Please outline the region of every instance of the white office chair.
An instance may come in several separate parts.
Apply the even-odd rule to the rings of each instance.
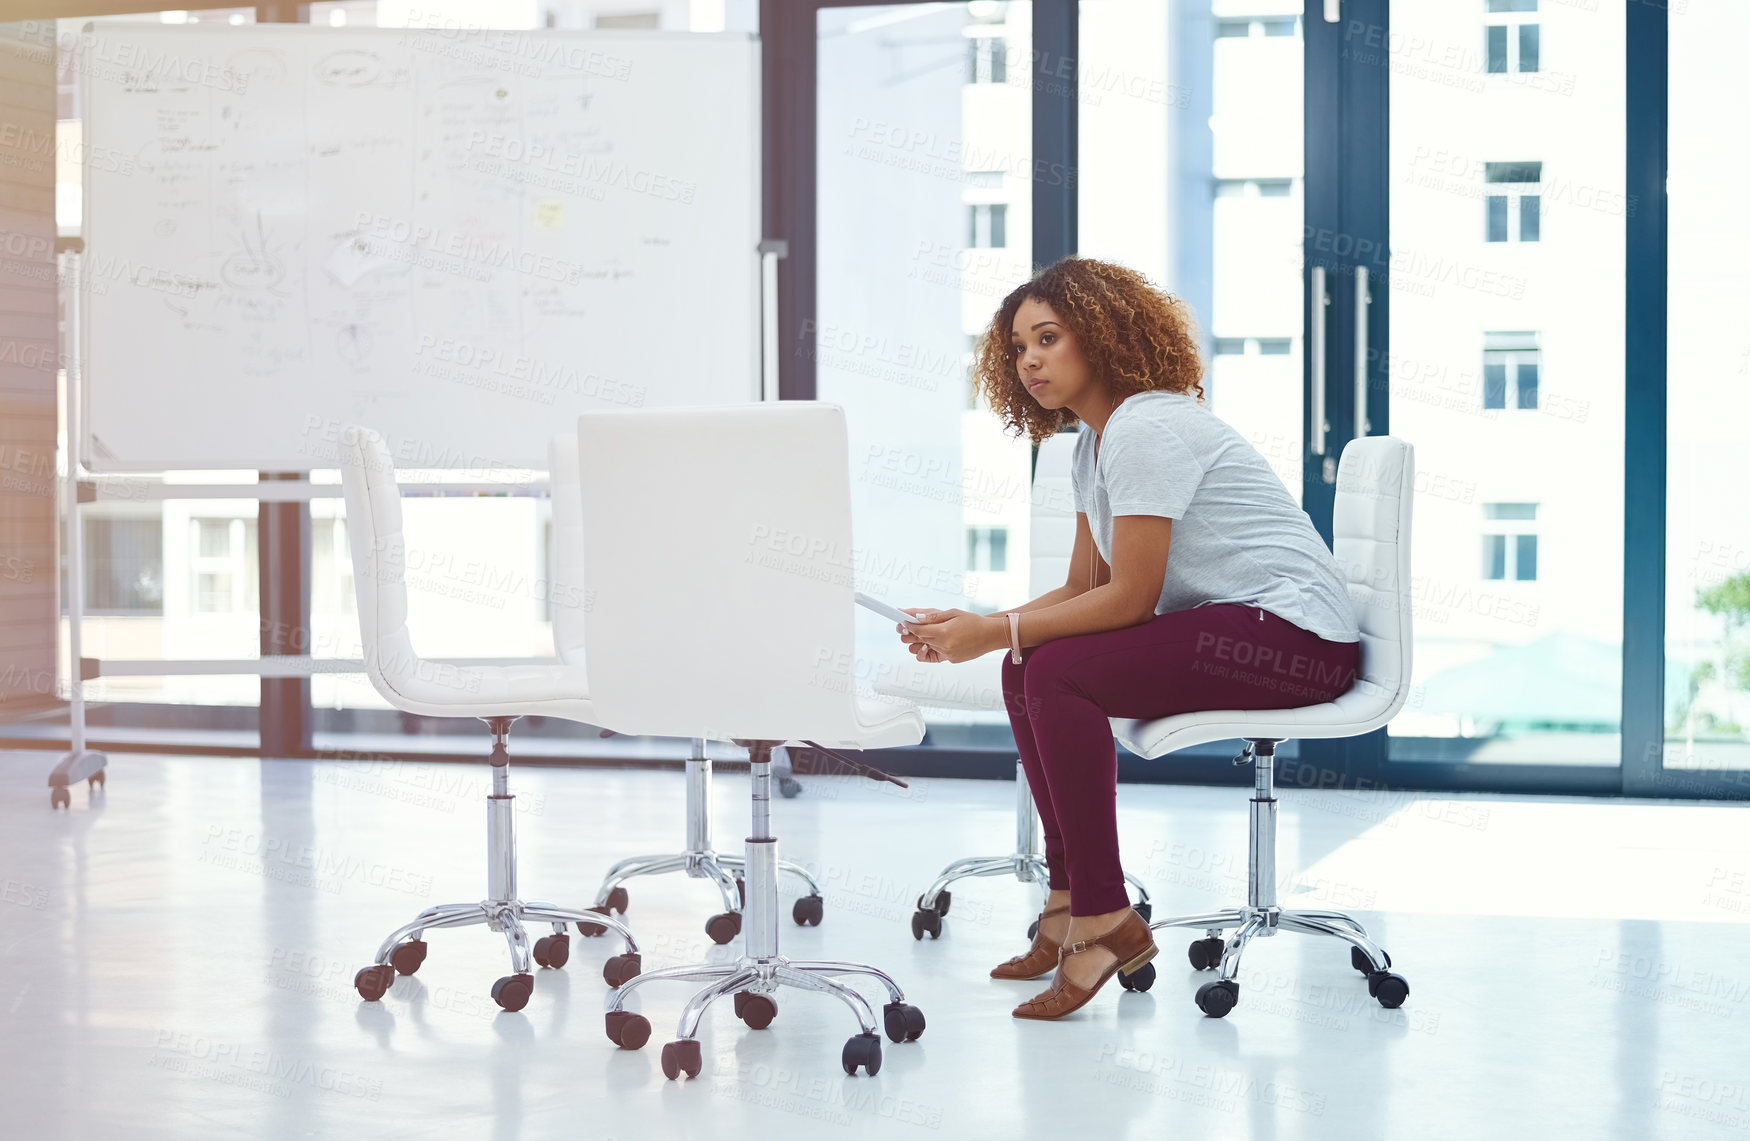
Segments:
[[[1064,583],[1077,529],[1070,469],[1077,434],[1060,433],[1040,444],[1033,474],[1030,501],[1030,591]],[[939,937],[951,903],[950,885],[961,879],[1011,874],[1020,882],[1036,885],[1042,911],[1049,892],[1049,875],[1040,842],[1039,821],[1023,766],[1016,760],[1016,849],[1009,855],[962,858],[949,864],[918,900],[910,925],[915,939]],[[1001,676],[1002,654],[991,654],[963,663],[921,663],[903,649],[896,655],[891,675],[882,677],[874,686],[878,692],[907,698],[923,706],[1001,712],[1004,708]],[[1139,879],[1125,873],[1136,894],[1135,909],[1146,919],[1151,917],[1150,895]],[[1032,939],[1039,920],[1030,920],[1027,936]]]
[[[523,715],[541,715],[595,723],[582,670],[567,665],[461,666],[418,657],[409,634],[401,501],[390,452],[382,436],[368,429],[349,425],[342,434],[341,466],[364,663],[373,687],[396,708],[419,715],[480,718],[492,733],[492,791],[488,797],[487,900],[433,906],[385,938],[373,963],[355,974],[355,988],[366,1001],[377,1001],[389,990],[396,974],[415,974],[427,954],[422,935],[426,929],[484,924],[504,935],[509,946],[513,973],[496,981],[491,995],[504,1010],[521,1010],[533,991],[531,964],[562,968],[570,957],[566,924],[587,920],[615,931],[626,940],[626,953],[607,959],[603,976],[612,987],[638,974],[642,961],[630,930],[613,917],[518,898],[513,801],[508,785],[508,737],[511,724]],[[523,921],[551,923],[552,933],[529,944]]]
[[[720,892],[725,910],[706,919],[705,932],[716,944],[728,944],[742,927],[743,863],[741,856],[715,853],[712,843],[710,805],[712,766],[703,739],[695,738],[686,764],[685,805],[686,848],[680,852],[629,857],[614,864],[601,882],[591,911],[626,913],[630,897],[622,883],[632,877],[680,871],[691,878],[712,880]],[[585,545],[578,478],[578,445],[575,431],[552,437],[548,446],[556,580],[571,587],[555,600],[551,610],[556,653],[562,661],[581,669],[585,667],[585,629],[589,594],[579,588],[583,574]],[[779,860],[779,871],[802,879],[807,893],[793,902],[792,917],[798,925],[819,925],[825,907],[818,883],[800,864]],[[592,925],[579,925],[586,936],[602,933]]]
[[[709,1004],[732,994],[737,1015],[754,1030],[768,1025],[779,1010],[773,996],[785,985],[832,995],[849,1005],[861,1028],[844,1046],[840,1060],[847,1074],[880,1069],[881,1045],[871,1004],[839,976],[871,976],[885,986],[884,1028],[896,1042],[920,1036],[925,1020],[890,977],[872,966],[838,961],[791,961],[780,955],[776,843],[770,824],[772,749],[793,742],[823,748],[871,749],[917,744],[923,737],[923,719],[911,703],[860,697],[854,692],[852,547],[848,451],[843,410],[831,404],[786,401],[772,404],[592,412],[579,418],[579,465],[587,581],[593,596],[585,638],[599,723],[620,732],[729,741],[750,749],[752,823],[744,861],[747,894],[741,959],[652,971],[615,989],[605,1018],[608,1037],[622,1048],[640,1048],[650,1037],[650,1022],[624,1005],[634,988],[657,979],[711,979],[682,1009],[677,1039],[662,1048],[662,1068],[669,1078],[698,1076],[703,1064],[696,1031]]]
[[[1190,963],[1198,970],[1219,968],[1219,977],[1199,987],[1194,1000],[1208,1016],[1223,1017],[1237,1004],[1239,960],[1251,939],[1286,931],[1333,936],[1351,945],[1351,965],[1367,976],[1370,993],[1386,1008],[1398,1008],[1410,993],[1407,981],[1390,971],[1391,960],[1354,918],[1340,912],[1284,910],[1277,905],[1275,847],[1277,808],[1273,782],[1275,746],[1286,739],[1356,737],[1384,726],[1405,703],[1411,671],[1412,631],[1410,551],[1415,456],[1409,443],[1390,436],[1355,439],[1344,449],[1339,467],[1333,518],[1334,556],[1344,571],[1361,634],[1361,676],[1349,690],[1331,702],[1306,707],[1255,711],[1230,710],[1200,711],[1153,720],[1111,719],[1115,737],[1133,752],[1151,759],[1209,741],[1241,737],[1247,744],[1234,763],[1254,763],[1254,789],[1251,801],[1248,895],[1246,906],[1153,922],[1152,928],[1204,928],[1206,937],[1190,944]],[[1147,990],[1156,977],[1153,963],[1119,979],[1126,989]]]

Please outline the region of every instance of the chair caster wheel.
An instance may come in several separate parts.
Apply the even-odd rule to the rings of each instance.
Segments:
[[[578,921],[576,926],[580,934],[586,937],[598,937],[606,933],[608,928],[604,925]],[[585,909],[591,912],[605,915],[609,914],[609,908],[605,906],[596,906]]]
[[[1149,990],[1156,980],[1157,972],[1155,965],[1151,962],[1145,964],[1135,972],[1127,973],[1120,971],[1118,975],[1118,981],[1124,990],[1137,992],[1145,992]]]
[[[532,952],[534,960],[540,966],[555,969],[562,969],[569,960],[569,936],[565,934],[556,934],[538,938],[533,945]]]
[[[794,922],[800,926],[819,926],[822,922],[824,907],[824,899],[818,895],[809,895],[797,899],[793,905],[792,914]]]
[[[1214,1018],[1224,1017],[1238,1004],[1239,990],[1237,983],[1227,980],[1216,980],[1202,985],[1195,994],[1196,1005],[1208,1016]]]
[[[780,777],[778,781],[779,789],[782,796],[787,799],[795,798],[802,790],[800,783],[792,777]]]
[[[860,1065],[871,1076],[877,1075],[882,1065],[882,1051],[880,1039],[876,1034],[858,1034],[847,1041],[841,1056],[842,1065],[847,1075],[855,1075]]]
[[[605,961],[602,972],[604,980],[610,987],[617,988],[641,973],[641,954],[630,952],[611,957]]]
[[[533,977],[526,974],[516,974],[501,978],[495,982],[491,990],[491,997],[504,1010],[510,1012],[521,1011],[532,995],[533,987]]]
[[[615,1009],[606,1013],[606,1032],[609,1039],[620,1048],[630,1050],[640,1049],[649,1040],[651,1028],[647,1019],[638,1013]]]
[[[915,912],[911,920],[911,928],[914,938],[921,941],[927,932],[932,939],[939,938],[942,928],[942,923],[940,915],[934,911],[920,909]]]
[[[664,1044],[661,1056],[661,1066],[666,1076],[671,1080],[676,1080],[684,1070],[688,1078],[696,1077],[702,1069],[702,1059],[700,1043],[695,1039],[683,1039]]]
[[[610,891],[606,900],[603,905],[607,910],[622,915],[626,914],[629,903],[629,894],[623,886],[617,886]]]
[[[945,918],[949,912],[951,901],[951,891],[943,890],[937,894],[934,906],[926,906],[924,902],[925,896],[919,896],[916,906],[919,911],[933,911],[937,916]]]
[[[746,991],[737,991],[733,997],[734,1012],[751,1029],[760,1030],[768,1027],[778,1012],[777,1003],[767,995]]]
[[[729,943],[740,933],[742,926],[742,915],[737,912],[725,912],[711,917],[705,924],[705,932],[715,944],[722,945]]]
[[[71,799],[69,790],[64,786],[51,788],[51,809],[66,807],[70,809],[70,803]]]
[[[921,1036],[927,1025],[922,1011],[915,1006],[901,1002],[890,1002],[884,1006],[884,1024],[887,1035],[894,1042],[914,1041]]]
[[[1351,963],[1353,968],[1363,975],[1371,975],[1375,970],[1367,955],[1358,947],[1351,945]],[[1388,952],[1382,951],[1385,962],[1385,967],[1388,971],[1392,963]]]
[[[1225,947],[1224,939],[1210,937],[1194,941],[1188,947],[1188,958],[1191,966],[1196,970],[1209,970],[1219,966]]]
[[[364,1001],[373,1002],[380,1000],[389,989],[395,979],[395,971],[393,967],[382,964],[374,964],[358,971],[355,975],[354,986]]]
[[[408,976],[415,974],[427,956],[428,945],[422,940],[416,939],[401,944],[394,948],[390,955],[389,963],[398,974]]]
[[[1142,901],[1133,905],[1133,909],[1140,915],[1145,922],[1149,922],[1152,918],[1152,903],[1148,901]]]
[[[1032,941],[1037,935],[1039,927],[1039,920],[1036,916],[1029,924],[1027,931],[1027,938]]]
[[[1386,971],[1378,971],[1368,975],[1368,991],[1385,1009],[1395,1009],[1401,1006],[1409,994],[1409,985],[1402,976]]]

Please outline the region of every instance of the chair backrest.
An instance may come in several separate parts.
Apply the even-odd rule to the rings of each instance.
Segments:
[[[1030,551],[1030,578],[1027,595],[1032,598],[1066,583],[1076,528],[1071,471],[1071,460],[1078,435],[1077,431],[1052,435],[1040,445],[1036,459],[1031,492]]]
[[[350,424],[342,431],[339,451],[346,512],[346,531],[351,557],[364,663],[373,687],[393,704],[401,705],[400,680],[417,676],[419,665],[408,630],[408,600],[405,582],[405,548],[401,499],[390,450],[383,436],[368,428]]]
[[[589,600],[582,581],[584,562],[584,537],[579,485],[577,435],[574,431],[553,436],[548,447],[553,566],[548,596],[556,656],[568,665],[583,666],[585,661],[585,615]]]
[[[1414,486],[1414,449],[1405,441],[1389,435],[1354,439],[1344,448],[1339,466],[1333,509],[1333,554],[1345,576],[1361,636],[1361,679],[1338,703],[1360,705],[1384,700],[1389,706],[1379,720],[1381,724],[1401,708],[1408,694],[1412,663],[1411,526]]]
[[[786,401],[763,404],[586,412],[578,418],[578,466],[586,580],[592,593],[584,642],[589,661],[605,665],[590,677],[590,696],[604,726],[621,732],[710,739],[841,740],[857,736],[851,505],[847,435],[843,409],[821,402]]]

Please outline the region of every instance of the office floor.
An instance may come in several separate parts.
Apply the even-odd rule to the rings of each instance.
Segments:
[[[1750,1126],[1750,819],[1739,806],[1285,790],[1279,846],[1284,903],[1359,911],[1413,986],[1402,1010],[1380,1010],[1338,945],[1289,934],[1253,944],[1243,965],[1241,1005],[1219,1022],[1197,1012],[1183,934],[1161,932],[1160,979],[1146,995],[1109,990],[1065,1023],[1015,1023],[1008,1010],[1039,985],[991,982],[988,967],[1024,947],[1033,890],[1005,878],[960,883],[940,941],[913,942],[912,901],[944,862],[1012,847],[1012,785],[922,778],[908,792],[845,778],[807,778],[804,795],[773,807],[782,853],[811,865],[825,885],[826,921],[816,930],[782,926],[786,954],[870,960],[896,976],[930,1023],[919,1043],[887,1046],[880,1076],[846,1078],[837,1057],[853,1021],[834,1000],[786,990],[771,1029],[751,1032],[721,1003],[704,1022],[704,1074],[689,1083],[666,1082],[658,1062],[689,983],[644,989],[653,1042],[637,1053],[617,1050],[603,1036],[601,961],[618,947],[574,937],[567,969],[543,972],[524,1012],[500,1013],[487,990],[508,968],[501,938],[478,928],[430,933],[427,963],[378,1004],[361,1004],[350,981],[388,931],[431,903],[477,899],[483,892],[485,766],[113,757],[107,792],[52,813],[43,782],[52,754],[0,753],[0,1054],[6,1135],[33,1138],[714,1138],[887,1137],[1632,1138],[1742,1137]],[[682,826],[678,772],[515,769],[523,894],[583,906],[612,859],[673,846]],[[1119,797],[1126,861],[1153,891],[1157,916],[1237,902],[1244,895],[1246,793],[1239,789],[1124,786]],[[666,877],[632,882],[630,916],[650,967],[724,954],[701,931],[717,897],[703,882]],[[747,823],[746,776],[725,772],[715,782],[719,848],[737,851]]]

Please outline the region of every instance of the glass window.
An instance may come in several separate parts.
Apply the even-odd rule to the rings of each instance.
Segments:
[[[1750,39],[1750,6],[1735,0],[1690,0],[1684,10],[1674,4],[1669,23],[1667,524],[1666,529],[1666,737],[1664,768],[1709,773],[1750,768],[1750,450],[1744,443],[1745,425],[1750,423],[1750,341],[1743,316],[1750,311],[1750,217],[1741,200],[1750,178],[1750,148],[1722,144],[1721,126],[1750,104],[1750,74],[1741,57]]]
[[[1538,505],[1529,503],[1486,503],[1483,512],[1487,528],[1483,537],[1484,563],[1484,579],[1491,580],[1535,581],[1536,577],[1537,537],[1534,530]]]
[[[981,249],[1001,249],[1007,246],[1007,205],[981,203],[968,205],[968,248]]]
[[[1485,162],[1485,183],[1491,187],[1487,200],[1487,240],[1491,242],[1507,241],[1513,229],[1511,222],[1514,213],[1518,215],[1518,241],[1539,241],[1539,191],[1542,162]]]
[[[1013,1],[1005,5],[909,4],[822,7],[815,15],[818,58],[816,137],[817,327],[801,350],[815,355],[818,399],[844,406],[852,461],[853,571],[858,589],[897,606],[956,607],[987,613],[1028,600],[1031,443],[1008,435],[988,408],[968,408],[967,351],[1006,293],[1031,275],[1031,188],[1037,179],[1074,177],[1074,171],[1034,169],[1032,152],[1031,5]],[[858,648],[876,661],[855,671],[857,688],[869,691],[893,648],[891,625],[860,611]],[[931,724],[988,725],[992,744],[1008,737],[1007,715],[926,710]]]
[[[1491,74],[1534,73],[1538,70],[1539,24],[1535,19],[1536,3],[1497,7],[1492,2],[1485,23],[1486,51],[1486,71]]]
[[[1007,82],[1007,41],[1001,36],[979,35],[968,38],[968,63],[967,82],[974,84],[1002,84]]]
[[[1392,0],[1389,11],[1390,431],[1416,446],[1418,486],[1412,542],[1414,629],[1412,698],[1388,730],[1391,761],[1619,765],[1621,716],[1625,227],[1625,26],[1619,6],[1430,4],[1422,0]],[[1562,91],[1488,75],[1477,25],[1504,25],[1510,70],[1521,41],[1514,12],[1546,26],[1575,82]],[[1697,108],[1698,123],[1719,115]],[[1704,106],[1733,105],[1720,95]],[[1544,211],[1558,216],[1545,233]]]
[[[200,517],[191,520],[193,546],[189,562],[193,577],[193,610],[197,613],[232,614],[255,610],[258,604],[259,576],[255,518],[227,517]]]
[[[967,559],[968,571],[975,573],[1004,573],[1007,569],[1007,529],[1002,527],[974,527],[967,530],[968,554]]]
[[[1537,359],[1519,361],[1515,367],[1517,398],[1516,406],[1522,410],[1535,410],[1538,406],[1538,386],[1539,366]]]
[[[1186,302],[1196,318],[1206,346],[1205,395],[1210,409],[1260,449],[1297,501],[1302,497],[1303,369],[1296,349],[1303,331],[1304,44],[1299,21],[1280,10],[1256,18],[1221,9],[1212,29],[1160,0],[1081,0],[1079,36],[1082,80],[1079,129],[1078,232],[1080,252],[1133,266]]]
[[[1506,577],[1506,537],[1501,535],[1483,535],[1484,564],[1483,577],[1488,580],[1500,580]]]
[[[312,504],[312,614],[356,615],[356,597],[344,518],[318,512],[317,505]]]
[[[1486,198],[1486,241],[1491,242],[1506,242],[1508,233],[1508,199],[1503,196],[1493,195]]]
[[[1540,195],[1528,194],[1520,197],[1520,241],[1525,242],[1535,242],[1540,240],[1540,222],[1541,204]]]
[[[614,14],[599,13],[594,16],[594,26],[599,29],[631,30],[656,29],[661,28],[661,13],[656,11]]]
[[[140,518],[102,517],[86,513],[83,518],[86,591],[82,601],[87,615],[163,615],[164,602],[162,524],[157,516]]]
[[[1520,581],[1534,581],[1537,576],[1537,535],[1522,534],[1515,537],[1515,578]]]
[[[1539,24],[1520,24],[1518,31],[1518,45],[1519,53],[1517,70],[1523,73],[1534,73],[1539,70],[1538,61]]]
[[[1484,367],[1483,408],[1488,409],[1506,409],[1506,380],[1507,366],[1502,363],[1485,363]]]
[[[1536,409],[1539,354],[1537,334],[1529,332],[1486,332],[1484,336],[1484,367],[1483,408],[1488,409]]]

